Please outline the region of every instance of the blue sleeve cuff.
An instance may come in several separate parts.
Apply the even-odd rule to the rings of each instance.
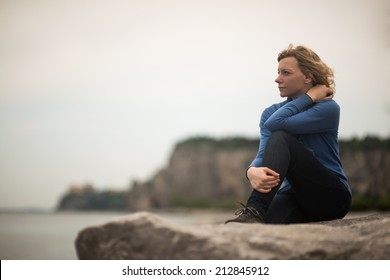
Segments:
[[[249,167],[260,167],[262,164],[262,158],[255,158],[252,162]]]

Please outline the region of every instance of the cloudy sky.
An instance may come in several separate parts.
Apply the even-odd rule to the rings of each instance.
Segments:
[[[274,80],[277,73],[276,55],[290,43],[303,44],[312,48],[335,70],[337,91],[335,99],[342,108],[340,137],[345,138],[370,134],[386,137],[390,136],[390,74],[390,6],[387,0],[272,1],[250,0],[48,0],[0,0],[0,207],[55,207],[59,197],[70,185],[90,182],[98,188],[125,189],[133,179],[144,180],[165,165],[175,143],[190,136],[205,135],[218,137],[233,136],[257,137],[260,113],[264,107],[281,100]]]

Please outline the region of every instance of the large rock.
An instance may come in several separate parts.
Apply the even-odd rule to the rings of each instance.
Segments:
[[[103,225],[86,228],[78,234],[75,244],[79,259],[390,259],[390,215],[374,215],[365,217],[330,221],[321,223],[286,225],[244,224],[231,224],[180,225],[168,223],[149,213],[142,212],[126,216]]]

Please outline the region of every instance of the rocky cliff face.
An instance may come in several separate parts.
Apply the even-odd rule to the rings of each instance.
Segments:
[[[256,153],[258,148],[258,142],[255,140],[238,140],[236,144],[231,143],[237,141],[231,139],[230,144],[225,142],[208,139],[196,139],[183,142],[178,144],[174,150],[171,156],[167,167],[161,170],[149,181],[145,183],[135,183],[130,194],[130,199],[129,204],[132,209],[146,209],[156,207],[163,207],[180,206],[181,203],[189,203],[204,200],[218,200],[220,203],[224,201],[235,201],[240,199],[244,199],[249,193],[250,189],[245,176],[245,171]]]
[[[350,185],[353,188],[354,194],[358,194],[374,196],[383,196],[390,193],[390,150],[382,148],[376,148],[378,149],[360,150],[345,149],[341,154],[341,158],[344,169],[348,177]]]
[[[188,205],[201,206],[202,203],[215,205],[203,205],[221,207],[233,204],[237,201],[245,201],[251,190],[245,175],[246,169],[257,153],[258,147],[258,140],[252,140],[237,138],[221,140],[216,140],[205,138],[195,138],[179,143],[175,148],[172,154],[167,167],[161,170],[146,183],[134,183],[129,198],[129,205],[131,210],[140,210]],[[390,155],[388,147],[352,148],[348,148],[348,145],[342,145],[347,147],[341,150],[341,160],[355,195],[358,194],[376,196],[390,195],[390,182],[388,174],[390,170]]]

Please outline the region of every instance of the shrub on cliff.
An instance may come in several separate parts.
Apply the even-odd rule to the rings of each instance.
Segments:
[[[128,191],[114,191],[106,190],[100,192],[94,189],[91,185],[87,184],[87,185],[76,187],[71,187],[66,194],[61,197],[58,207],[58,210],[123,210],[127,209],[127,203]]]

